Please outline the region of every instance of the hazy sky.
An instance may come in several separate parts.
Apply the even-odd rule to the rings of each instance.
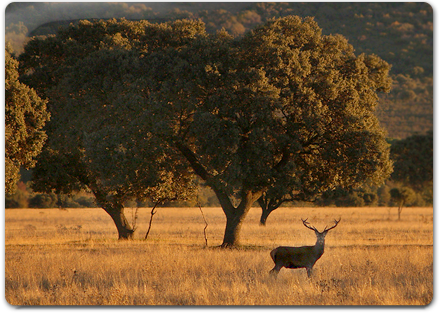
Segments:
[[[100,18],[125,17],[128,13],[132,17],[136,17],[137,13],[141,19],[147,8],[151,8],[155,13],[159,13],[158,18],[167,13],[173,8],[179,8],[180,10],[197,11],[204,9],[211,10],[222,8],[230,9],[233,8],[236,10],[250,4],[248,3],[222,2],[181,2],[177,3],[173,2],[132,2],[122,3],[90,2],[61,2],[55,3],[30,2],[26,3],[11,3],[5,9],[5,25],[8,26],[12,23],[24,22],[30,32],[42,24],[55,21],[88,18]]]

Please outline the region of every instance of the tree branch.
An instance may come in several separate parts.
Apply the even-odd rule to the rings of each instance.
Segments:
[[[151,211],[150,216],[149,226],[145,236],[144,240],[147,240],[149,233],[150,232],[152,223],[153,217],[157,212],[155,210],[159,203],[163,202],[162,201],[161,199],[158,199],[153,207]]]
[[[206,220],[200,204],[201,203],[197,202],[199,208],[201,212],[203,219],[205,223],[204,231],[205,245],[208,246],[208,241],[206,233],[206,229],[208,225],[207,221]]]
[[[196,156],[188,147],[181,143],[177,141],[175,144],[177,148],[187,160],[193,169],[195,173],[199,176],[212,188],[216,195],[225,213],[230,211],[235,210],[235,208],[232,203],[224,188],[221,188],[218,181],[215,181],[202,164],[201,165]]]
[[[193,152],[186,146],[179,142],[175,142],[175,144],[177,148],[187,160],[190,164],[196,174],[201,177],[204,181],[207,181],[210,177],[210,176],[206,169],[202,166]]]
[[[274,168],[276,171],[280,171],[284,166],[286,166],[289,161],[291,157],[291,154],[289,150],[289,146],[286,146],[283,151],[282,157],[280,161],[274,166]]]

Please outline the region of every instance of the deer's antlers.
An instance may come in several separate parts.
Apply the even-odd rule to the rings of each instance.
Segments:
[[[317,232],[320,232],[313,226],[311,226],[309,222],[307,222],[308,217],[304,220],[301,218],[302,221],[305,227],[306,227]],[[327,225],[325,228],[323,231],[323,232],[327,232],[332,229],[336,227],[341,220],[341,218],[338,220],[334,220],[335,224],[331,227],[327,229]]]
[[[327,226],[325,227],[324,232],[327,232],[332,229],[336,227],[341,220],[341,218],[338,220],[334,220],[335,224],[331,227],[327,229]]]
[[[318,231],[315,227],[310,225],[311,224],[307,222],[307,218],[308,219],[307,217],[304,221],[301,217],[302,223],[303,221],[304,226],[312,230],[317,231]]]

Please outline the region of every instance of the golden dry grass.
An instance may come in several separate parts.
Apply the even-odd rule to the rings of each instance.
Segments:
[[[270,216],[266,227],[258,226],[259,209],[252,209],[242,226],[241,249],[223,250],[216,247],[222,242],[225,219],[220,208],[202,208],[208,223],[207,234],[209,247],[205,247],[203,218],[198,208],[161,208],[155,216],[148,240],[143,242],[149,219],[149,209],[140,209],[135,240],[122,242],[116,240],[116,230],[109,216],[101,209],[41,210],[5,210],[5,293],[7,301],[13,305],[428,305],[433,298],[433,208],[404,208],[401,221],[397,221],[396,210],[388,208],[280,208]],[[296,270],[282,269],[276,280],[267,273],[274,266],[268,252],[278,245],[300,246],[315,243],[315,235],[301,224],[300,217],[306,218],[320,230],[337,218],[342,217],[341,224],[327,235],[325,253],[315,266],[312,278],[308,279],[304,269]],[[131,218],[131,209],[127,209],[127,217]]]

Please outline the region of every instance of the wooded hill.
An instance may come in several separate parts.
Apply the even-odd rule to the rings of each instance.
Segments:
[[[290,15],[313,16],[322,29],[323,34],[341,34],[348,39],[358,53],[374,53],[392,65],[393,90],[390,94],[382,96],[378,114],[379,118],[388,131],[391,138],[404,138],[416,133],[422,133],[432,129],[433,121],[433,12],[429,4],[424,3],[294,3],[137,3],[133,4],[121,3],[11,3],[6,10],[6,40],[11,42],[18,53],[22,50],[23,44],[28,36],[54,34],[60,26],[65,26],[80,19],[120,18],[135,19],[146,19],[156,22],[179,19],[201,19],[206,25],[207,31],[214,32],[223,28],[233,35],[241,35],[271,18]]]

